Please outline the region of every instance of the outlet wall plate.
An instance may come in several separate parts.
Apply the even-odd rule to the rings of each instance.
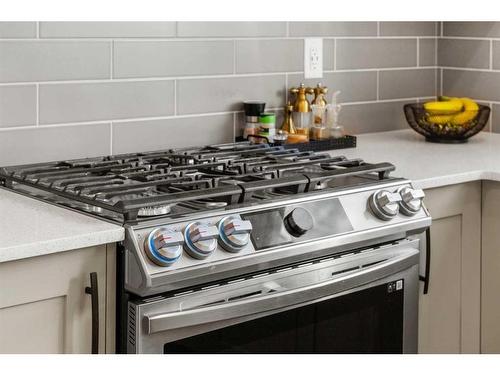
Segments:
[[[304,78],[323,78],[323,38],[304,38]]]

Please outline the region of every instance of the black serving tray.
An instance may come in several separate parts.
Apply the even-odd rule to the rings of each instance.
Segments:
[[[339,149],[350,148],[355,148],[357,144],[357,137],[350,135],[346,135],[341,138],[332,138],[325,140],[310,140],[309,142],[301,143],[286,144],[282,145],[285,149],[297,149],[301,151],[323,151]],[[248,141],[252,142],[252,139],[263,139],[272,146],[280,145],[280,144],[268,142],[267,138],[260,136],[252,136],[254,135],[248,137]],[[245,141],[244,137],[237,137],[235,141]]]

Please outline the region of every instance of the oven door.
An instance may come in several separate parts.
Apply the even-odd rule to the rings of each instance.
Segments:
[[[128,352],[135,353],[417,353],[418,291],[418,240],[403,240],[389,245],[288,267],[183,293],[169,298],[159,297],[129,303],[128,320]]]

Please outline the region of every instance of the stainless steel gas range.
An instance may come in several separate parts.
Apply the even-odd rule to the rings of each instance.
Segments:
[[[419,239],[415,236],[430,227],[431,219],[422,202],[423,192],[412,187],[410,181],[389,176],[395,167],[388,163],[371,164],[360,160],[268,146],[239,143],[10,167],[0,169],[0,179],[4,186],[25,194],[125,225],[126,236],[117,253],[117,351],[127,353],[411,353],[417,352]]]

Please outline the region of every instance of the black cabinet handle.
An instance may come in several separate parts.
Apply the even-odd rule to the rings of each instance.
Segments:
[[[427,294],[428,292],[430,281],[430,277],[431,255],[431,247],[430,228],[426,228],[426,250],[425,271],[425,275],[423,276],[419,276],[419,280],[424,282],[423,295]]]
[[[85,293],[91,295],[92,320],[92,343],[91,354],[99,354],[99,313],[98,290],[98,286],[97,273],[93,271],[90,275],[90,287],[85,287]]]

